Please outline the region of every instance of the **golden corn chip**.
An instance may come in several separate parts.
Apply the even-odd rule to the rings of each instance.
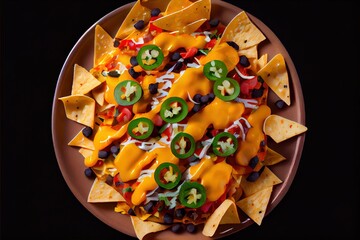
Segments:
[[[94,128],[94,123],[95,105],[95,101],[93,98],[83,95],[70,95],[72,96],[67,96],[59,98],[63,103],[65,108],[66,115],[68,119],[72,120],[89,127]]]
[[[95,178],[95,179],[89,193],[87,201],[90,203],[95,203],[114,202],[125,201],[125,200],[122,195],[118,192],[112,187],[107,184],[104,180],[97,178]]]
[[[105,94],[106,88],[106,84],[102,84],[100,85],[94,89],[92,90],[92,94],[96,102],[101,106],[103,106],[105,101]]]
[[[217,229],[220,224],[236,224],[240,223],[240,221],[235,202],[229,199],[226,199],[212,214],[206,222],[202,231],[203,235],[211,237],[214,235]]]
[[[261,190],[270,186],[276,185],[283,182],[267,167],[264,167],[264,169],[260,176],[256,181],[252,182],[246,180],[246,176],[245,178],[244,176],[240,184],[242,188],[245,195],[245,196],[249,196]]]
[[[115,49],[113,45],[113,39],[100,25],[96,25],[95,28],[94,47],[94,66],[98,65],[100,61],[103,57],[105,54],[109,54]]]
[[[261,77],[276,95],[281,99],[289,106],[291,102],[290,97],[290,90],[288,74],[285,61],[283,55],[279,53],[272,58],[264,67],[259,70],[257,74]]]
[[[269,136],[277,143],[281,142],[307,131],[307,127],[299,123],[286,118],[281,116],[272,114],[266,118],[264,122],[263,129],[264,133]]]
[[[244,55],[248,58],[251,59],[251,58],[255,59],[259,58],[258,57],[257,45],[255,45],[246,49],[240,49],[239,52],[238,50],[239,56]]]
[[[201,19],[200,19],[193,22],[183,27],[183,29],[179,31],[179,33],[183,33],[190,34],[196,31],[207,19],[205,18]]]
[[[269,186],[247,197],[240,200],[235,204],[255,222],[260,226],[265,215],[268,204],[270,199],[273,186]]]
[[[225,29],[220,41],[221,42],[234,41],[240,48],[240,50],[246,49],[256,45],[265,40],[266,38],[262,32],[255,26],[244,11],[242,11],[232,19]]]
[[[268,166],[276,164],[282,161],[286,160],[286,158],[272,149],[268,147],[267,148],[267,152],[264,160],[263,163],[262,161],[263,165]]]
[[[142,220],[136,216],[129,216],[131,217],[131,221],[133,225],[137,238],[140,240],[144,239],[145,236],[151,233],[153,233],[165,230],[171,226],[172,225],[167,225],[154,222],[150,221],[144,221]]]
[[[127,214],[130,208],[128,204],[125,202],[118,202],[115,208],[114,207],[114,211],[122,214]]]
[[[181,31],[186,26],[201,19],[210,19],[211,4],[211,0],[199,0],[184,8],[180,10],[164,16],[153,21],[153,24],[158,27],[168,31]]]
[[[166,15],[170,14],[177,11],[181,10],[191,5],[192,3],[191,1],[187,0],[174,0],[170,1],[166,9],[165,14]]]
[[[87,148],[83,148],[83,147],[79,149],[79,153],[85,158],[91,156],[93,154],[93,150]]]
[[[93,89],[101,84],[101,82],[95,78],[92,74],[83,67],[77,64],[74,65],[73,81],[72,86],[71,95],[87,94],[88,93]]]
[[[80,147],[92,150],[95,150],[95,147],[93,141],[83,135],[82,130],[82,128],[76,135],[68,144],[69,146],[73,146]]]

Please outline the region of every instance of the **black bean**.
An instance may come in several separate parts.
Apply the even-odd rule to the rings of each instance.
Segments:
[[[128,71],[131,76],[135,79],[137,79],[141,74],[142,73],[136,72],[133,68],[132,66]]]
[[[167,224],[172,224],[174,219],[173,218],[172,214],[168,213],[165,213],[164,218],[164,223]]]
[[[187,215],[190,219],[195,220],[197,219],[199,215],[194,211],[191,211],[187,213]]]
[[[275,102],[276,107],[280,109],[281,109],[285,106],[285,102],[283,100],[279,100]]]
[[[172,224],[171,230],[172,232],[177,233],[183,230],[183,227],[181,223],[177,223],[173,225]]]
[[[107,182],[105,183],[111,186],[113,185],[113,177],[110,175],[109,174],[106,178],[105,182]]]
[[[178,208],[180,209],[176,209],[174,214],[175,216],[175,218],[180,219],[181,219],[185,216],[186,212],[184,208]]]
[[[260,147],[265,147],[266,145],[266,141],[264,140],[263,139],[260,143]]]
[[[108,157],[109,156],[109,152],[108,152],[104,150],[100,150],[98,153],[98,157],[104,159]]]
[[[208,103],[209,99],[208,95],[205,95],[200,98],[200,102],[204,104]]]
[[[245,55],[241,55],[240,58],[240,65],[242,65],[244,67],[249,67],[250,65],[250,63],[248,59]]]
[[[108,76],[110,76],[116,78],[120,76],[120,72],[117,70],[113,70],[108,72]]]
[[[116,181],[115,184],[116,187],[122,186],[124,183],[121,181]]]
[[[136,215],[135,211],[131,208],[128,210],[128,214],[132,216],[136,216]]]
[[[211,101],[215,99],[215,94],[211,92],[211,93],[208,94],[209,100]]]
[[[91,168],[86,168],[84,172],[84,173],[86,176],[87,177],[92,179],[95,178],[96,175],[95,174]]]
[[[253,169],[255,168],[259,161],[259,160],[258,156],[254,156],[256,157],[251,158],[249,162],[249,166]]]
[[[110,152],[114,154],[118,154],[120,149],[119,146],[113,145],[112,147],[111,145]]]
[[[261,83],[264,83],[264,81],[262,77],[261,76],[257,76],[257,81]]]
[[[194,233],[196,230],[196,226],[195,225],[190,223],[191,224],[187,224],[186,227],[187,232],[192,233]]]
[[[161,11],[159,8],[155,8],[151,10],[151,16],[154,17],[159,15]]]
[[[219,25],[220,21],[219,19],[215,18],[213,20],[212,18],[209,22],[210,27],[215,27]]]
[[[150,94],[154,94],[158,93],[158,83],[152,83],[150,84],[149,85],[149,90]]]
[[[231,41],[227,41],[227,44],[232,47],[237,51],[240,49],[239,47],[235,42]]]
[[[197,94],[194,95],[193,98],[194,101],[200,103],[200,98],[201,100],[202,95],[197,93]]]
[[[261,87],[258,89],[253,89],[252,91],[252,95],[251,93],[252,98],[258,98],[262,96],[263,94],[264,89],[265,88]]]
[[[144,28],[145,27],[145,23],[144,20],[141,20],[137,21],[134,25],[134,27],[138,30],[140,30]]]
[[[200,111],[201,109],[201,105],[199,104],[194,104],[193,108],[192,109],[193,112],[196,113]]]
[[[120,44],[120,41],[117,39],[115,39],[113,45],[116,49]]]
[[[132,56],[130,59],[130,64],[133,66],[137,66],[138,64],[138,62],[136,56]]]
[[[181,57],[181,56],[179,52],[174,52],[171,56],[171,61],[178,61]]]
[[[258,179],[260,175],[259,172],[251,172],[246,179],[246,180],[250,182],[254,182]]]
[[[151,213],[153,211],[154,203],[155,202],[152,201],[148,202],[148,203],[144,205],[144,209],[147,213]]]
[[[93,131],[94,130],[90,127],[89,126],[85,127],[82,131],[83,135],[88,138],[92,135]]]

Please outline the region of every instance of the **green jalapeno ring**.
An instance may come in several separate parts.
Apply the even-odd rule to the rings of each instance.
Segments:
[[[238,147],[238,143],[237,139],[233,134],[226,132],[222,132],[218,134],[217,134],[214,139],[212,144],[213,148],[213,152],[218,156],[224,157],[228,156],[232,154],[236,151]],[[223,138],[229,138],[233,141],[231,142],[235,145],[230,149],[229,149],[224,152],[219,151],[219,141]]]
[[[204,186],[197,182],[184,182],[180,189],[179,196],[179,200],[182,205],[186,207],[193,208],[198,208],[202,206],[205,203],[206,199],[206,190]],[[188,201],[189,193],[190,195],[192,189],[194,189],[196,190],[196,194],[201,194],[200,198],[195,201],[197,202],[188,203],[189,199]]]
[[[231,78],[226,78],[224,79],[215,81],[213,88],[213,91],[216,97],[217,97],[224,101],[231,101],[238,97],[240,93],[240,87],[239,83],[235,80]],[[218,87],[222,86],[223,88],[224,81],[228,81],[230,84],[230,86],[234,88],[233,93],[229,95],[223,95],[221,92]]]
[[[152,132],[153,132],[154,126],[153,122],[150,119],[143,117],[139,118],[137,118],[131,121],[128,126],[128,134],[132,137],[136,139],[142,140],[146,139],[151,136]],[[140,123],[144,123],[148,126],[145,127],[148,127],[147,131],[141,134],[142,135],[138,135],[132,131],[137,128],[138,128]]]
[[[195,151],[195,146],[196,144],[194,138],[189,134],[183,132],[179,132],[173,139],[171,142],[171,150],[174,156],[178,157],[176,158],[184,159],[190,157]],[[188,151],[184,153],[179,153],[176,148],[178,146],[177,144],[183,137],[185,142],[186,140],[186,146],[185,150],[188,149]],[[190,147],[188,147],[188,145],[190,142]]]
[[[141,67],[145,70],[152,70],[160,66],[162,63],[164,59],[164,57],[163,53],[159,47],[155,45],[151,44],[141,47],[140,49],[137,56],[136,57],[137,61]],[[150,65],[146,63],[148,60],[152,60],[153,58],[155,61],[154,63],[150,64]]]
[[[154,173],[154,178],[157,184],[161,187],[169,190],[175,188],[179,183],[181,179],[182,175],[180,170],[178,166],[175,164],[167,162],[164,162],[157,167]],[[165,169],[169,169],[171,166],[173,170],[173,174],[177,174],[176,180],[174,182],[170,181],[166,183],[165,184],[162,180],[162,171]]]
[[[163,102],[160,111],[160,115],[162,119],[166,122],[170,123],[174,123],[182,121],[187,115],[188,113],[188,106],[185,100],[179,97],[170,97]],[[177,114],[175,114],[171,117],[167,117],[166,114],[168,110],[169,112],[172,108],[171,105],[176,102],[180,104],[181,109],[179,113]]]
[[[142,92],[143,93],[141,85],[137,82],[132,80],[125,80],[119,83],[118,83],[114,90],[114,97],[116,101],[119,105],[125,106],[129,106],[134,104],[138,101],[139,101],[142,96]],[[123,99],[124,94],[125,95],[127,85],[128,86],[137,88],[135,90],[135,91],[131,93],[131,95],[135,95],[128,101],[127,99]],[[125,88],[125,91],[122,90]]]
[[[228,73],[228,70],[224,62],[223,62],[219,60],[212,60],[205,64],[203,70],[204,75],[210,80],[213,81],[225,79]]]

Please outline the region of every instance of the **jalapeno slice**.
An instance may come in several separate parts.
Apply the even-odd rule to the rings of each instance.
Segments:
[[[197,182],[186,182],[181,186],[179,194],[179,200],[182,205],[186,207],[193,208],[198,208],[202,206],[205,203],[206,199],[206,191],[204,186]]]
[[[139,101],[142,96],[143,91],[141,86],[138,82],[131,80],[126,80],[121,82],[115,87],[114,92],[114,96],[116,101],[119,105],[126,106],[132,105]]]
[[[154,124],[153,123],[150,119],[143,117],[139,118],[137,118],[131,121],[128,126],[128,134],[132,137],[136,139],[142,140],[148,138],[152,133],[154,128]]]
[[[183,159],[190,157],[195,151],[195,141],[193,137],[189,134],[183,132],[179,132],[173,139],[171,142],[171,150],[174,156],[178,158]]]
[[[226,78],[222,80],[218,80],[214,83],[213,90],[214,94],[219,98],[224,101],[230,101],[235,99],[240,93],[240,88],[239,83],[235,80],[230,78]]]
[[[174,123],[182,121],[187,115],[188,113],[188,106],[185,100],[181,98],[177,97],[170,97],[163,102],[160,111],[160,115],[162,119],[166,122],[170,123]]]
[[[151,44],[141,47],[136,58],[140,66],[145,70],[152,70],[160,66],[164,59],[164,57],[163,53],[159,47],[155,45]]]
[[[172,189],[176,187],[179,183],[181,179],[182,175],[180,170],[178,166],[172,163],[166,162],[164,162],[157,167],[154,173],[154,177],[157,184],[161,187],[167,189]]]
[[[219,60],[212,60],[204,65],[203,72],[204,74],[208,79],[213,81],[225,79],[228,73],[228,70],[224,62],[223,62]]]
[[[237,139],[233,134],[226,132],[222,132],[218,134],[217,134],[214,139],[212,144],[213,148],[213,152],[218,156],[225,157],[230,155],[234,153],[238,147],[238,143]]]

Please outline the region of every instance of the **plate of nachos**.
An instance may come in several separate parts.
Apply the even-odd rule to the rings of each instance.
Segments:
[[[127,235],[141,239],[177,239],[187,237],[191,239],[215,239],[230,235],[253,224],[260,226],[263,220],[280,202],[289,188],[296,173],[300,159],[306,133],[304,104],[300,81],[293,63],[282,43],[267,26],[254,16],[244,10],[225,2],[213,0],[138,0],[114,10],[95,23],[82,36],[71,51],[60,72],[53,101],[52,126],[54,148],[60,169],[67,183],[77,199],[95,216],[108,225]]]

